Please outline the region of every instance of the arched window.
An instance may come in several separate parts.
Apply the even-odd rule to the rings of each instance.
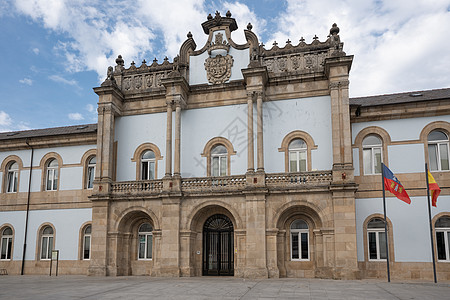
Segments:
[[[152,259],[152,236],[153,238],[152,234],[153,228],[151,224],[147,223],[143,223],[139,228],[138,233],[138,259],[141,260]]]
[[[47,163],[46,168],[46,190],[50,191],[55,190],[57,190],[58,182],[58,162],[56,159],[52,159]]]
[[[46,226],[42,229],[41,244],[41,252],[40,256],[41,260],[47,260],[51,258],[51,254],[53,249],[53,240],[54,238],[53,233],[54,235],[53,228],[50,226]]]
[[[299,219],[294,221],[293,221],[290,227],[291,243],[291,260],[309,260],[309,231],[308,224],[303,220]]]
[[[90,259],[91,249],[91,233],[92,229],[91,225],[89,225],[85,227],[83,234],[83,260],[88,260]]]
[[[215,146],[214,146],[211,151],[211,175],[214,176],[226,176],[227,174],[227,166],[228,154],[227,149],[224,145],[219,144]]]
[[[2,232],[1,241],[1,252],[0,259],[3,260],[11,260],[13,236],[13,232],[11,228],[9,227],[5,227]]]
[[[156,157],[154,152],[150,150],[146,150],[141,156],[141,178],[142,180],[146,180],[155,179],[155,169]]]
[[[438,260],[443,261],[450,261],[450,217],[445,216],[438,219],[435,224],[436,238],[437,252]]]
[[[433,130],[428,135],[428,148],[430,171],[440,171],[449,170],[449,138],[445,132],[438,130]]]
[[[368,244],[368,256],[369,260],[386,260],[386,241],[384,220],[380,218],[374,218],[367,223]]]
[[[363,155],[364,173],[365,175],[376,174],[381,174],[382,152],[382,140],[378,136],[374,135],[369,135],[364,138],[362,143],[363,149]]]
[[[87,165],[86,182],[86,188],[88,189],[92,189],[95,176],[96,158],[96,156],[92,156],[89,160]]]
[[[18,176],[19,166],[17,162],[14,161],[10,163],[7,172],[7,190],[6,188],[7,193],[13,193],[17,192]]]
[[[288,149],[289,149],[289,171],[292,172],[303,172],[307,170],[307,146],[306,142],[302,139],[295,139],[290,142]]]

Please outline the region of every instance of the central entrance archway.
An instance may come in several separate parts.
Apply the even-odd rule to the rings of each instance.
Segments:
[[[202,262],[203,275],[224,276],[234,276],[234,259],[233,250],[234,246],[233,237],[233,224],[229,218],[222,214],[216,214],[207,219],[203,227],[203,264]]]

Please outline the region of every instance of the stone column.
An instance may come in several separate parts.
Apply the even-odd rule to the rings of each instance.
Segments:
[[[257,92],[257,171],[262,172],[264,171],[264,160],[263,139],[263,109],[262,105],[263,99],[263,93],[261,92]]]
[[[277,264],[277,238],[278,230],[277,228],[273,228],[271,229],[267,229],[266,232],[267,257],[267,264],[268,274],[269,278],[279,278],[279,272]]]
[[[166,153],[165,176],[167,177],[171,177],[172,175],[172,110],[172,102],[170,101],[171,102],[167,102],[167,115],[166,136]]]
[[[247,92],[248,115],[248,144],[247,148],[248,156],[248,167],[247,172],[254,172],[254,141],[253,120],[253,92]]]
[[[180,177],[180,157],[181,151],[180,147],[181,133],[181,106],[180,102],[176,102],[175,119],[175,143],[174,164],[174,176]]]
[[[107,225],[109,217],[109,205],[108,200],[104,201],[97,200],[92,202],[92,232],[91,236],[92,240],[91,247],[91,252],[90,265],[88,270],[88,274],[92,276],[105,276],[109,275],[107,268],[108,259],[107,255],[108,251],[108,242],[107,235],[108,227]]]

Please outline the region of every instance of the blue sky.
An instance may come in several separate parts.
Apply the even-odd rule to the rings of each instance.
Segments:
[[[243,31],[249,21],[260,40],[270,48],[275,39],[281,47],[288,38],[294,43],[303,37],[310,43],[315,34],[324,42],[332,24],[337,22],[346,53],[355,55],[350,78],[350,97],[450,87],[450,40],[447,35],[450,24],[450,0],[348,0],[344,1],[328,0],[286,0],[227,1],[177,0],[166,1],[144,0],[101,1],[97,0],[0,0],[0,56],[3,62],[3,71],[0,77],[0,131],[10,131],[71,125],[96,122],[96,105],[98,98],[91,88],[98,86],[105,76],[107,67],[114,64],[118,53],[123,56],[127,67],[133,59],[139,64],[142,60],[152,61],[155,57],[161,62],[166,54],[170,60],[176,55],[188,31],[192,31],[198,49],[204,45],[207,36],[202,32],[201,24],[208,14],[219,10],[223,16],[228,9],[237,20],[239,29],[232,34],[236,42],[245,43]]]

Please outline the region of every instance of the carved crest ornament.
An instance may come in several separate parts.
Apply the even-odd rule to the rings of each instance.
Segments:
[[[223,34],[218,32],[215,36],[215,41],[208,46],[208,52],[210,56],[205,61],[205,69],[207,73],[207,77],[208,81],[212,84],[219,84],[228,81],[231,75],[231,69],[234,61],[231,55],[228,54],[230,46],[227,42],[223,40]],[[216,52],[224,52],[226,49],[226,55],[219,54]],[[217,53],[214,57],[211,56]]]

